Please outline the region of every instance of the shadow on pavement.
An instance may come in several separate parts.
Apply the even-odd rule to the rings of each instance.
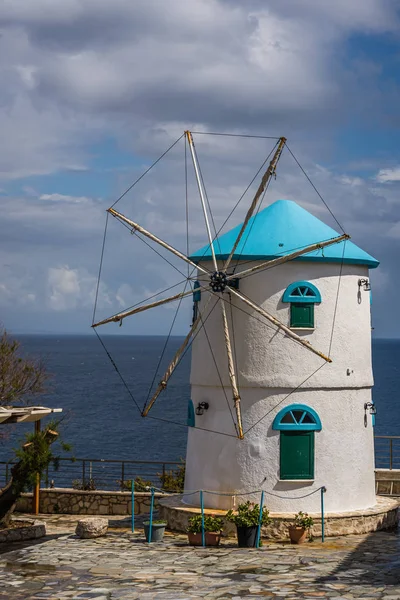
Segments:
[[[372,586],[400,585],[400,535],[398,531],[391,532],[376,532],[371,534],[362,541],[354,550],[350,551],[344,560],[333,570],[329,576],[323,576],[316,580],[319,583],[335,582],[350,585]]]

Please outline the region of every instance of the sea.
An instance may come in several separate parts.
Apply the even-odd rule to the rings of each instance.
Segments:
[[[165,337],[137,336],[104,336],[101,343],[95,335],[21,335],[17,337],[27,355],[41,357],[50,375],[47,393],[35,399],[35,404],[63,409],[60,431],[64,440],[72,445],[74,456],[79,458],[162,461],[178,461],[185,456],[187,437],[187,402],[190,395],[189,379],[190,351],[185,354],[167,389],[158,399],[148,418],[141,417],[140,411],[159,381],[160,377],[183,338],[171,336],[166,347]],[[374,379],[373,398],[377,409],[375,435],[400,435],[400,410],[399,401],[400,379],[400,339],[374,339],[372,344]],[[0,442],[0,461],[6,461],[13,457],[13,449],[26,432],[32,431],[32,424],[20,426],[10,426],[9,435]]]

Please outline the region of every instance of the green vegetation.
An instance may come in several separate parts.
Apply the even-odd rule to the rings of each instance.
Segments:
[[[229,510],[226,515],[227,520],[234,523],[238,527],[249,527],[258,526],[260,517],[260,506],[249,501],[238,505],[237,513],[233,512],[233,510]],[[261,525],[267,525],[271,522],[271,518],[269,516],[269,511],[264,507],[262,511],[261,521]]]
[[[210,515],[206,515],[208,516],[204,516],[204,530],[207,532],[214,532],[218,533],[222,530],[223,526],[223,519]],[[189,518],[189,526],[186,530],[190,533],[202,533],[202,518],[201,514]]]
[[[308,530],[314,525],[314,521],[313,518],[308,515],[308,513],[304,513],[301,511],[295,515],[294,522],[294,526],[296,527],[300,527],[304,529]]]
[[[0,492],[0,527],[8,527],[17,501],[23,492],[35,485],[38,476],[42,475],[51,463],[58,468],[58,457],[53,454],[51,447],[54,442],[59,439],[59,421],[48,422],[41,431],[26,435],[23,444],[14,451],[18,462],[11,468],[11,478]],[[41,361],[21,355],[19,342],[11,339],[4,329],[0,334],[0,406],[8,406],[11,402],[14,406],[28,404],[32,399],[46,391],[45,385],[49,377]],[[70,445],[61,443],[62,450],[69,451]]]
[[[176,469],[167,471],[163,474],[157,474],[160,479],[162,489],[169,492],[184,492],[185,468],[185,461],[182,460],[182,464]]]

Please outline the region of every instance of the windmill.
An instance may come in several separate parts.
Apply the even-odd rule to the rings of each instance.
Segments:
[[[121,323],[127,318],[194,295],[193,323],[153,393],[140,411],[145,418],[168,386],[169,381],[188,348],[192,348],[191,395],[188,405],[188,433],[185,490],[211,490],[205,501],[209,508],[231,508],[235,494],[257,489],[277,490],[270,498],[270,509],[279,512],[291,512],[292,491],[310,487],[309,493],[297,497],[296,510],[317,511],[319,503],[316,493],[323,486],[330,486],[325,508],[334,511],[362,510],[375,504],[373,426],[365,411],[372,401],[371,326],[368,269],[378,267],[379,262],[353,243],[337,221],[342,233],[337,232],[292,200],[277,200],[260,211],[261,204],[285,147],[300,166],[283,137],[277,138],[275,147],[264,163],[266,167],[242,223],[226,233],[212,236],[208,201],[192,133],[187,131],[183,134],[190,151],[208,242],[206,246],[189,255],[181,252],[111,206],[107,212],[131,231],[159,246],[189,266],[186,282],[192,289],[119,312],[92,325],[95,330],[108,323]],[[187,494],[182,502],[199,506],[199,495]],[[258,500],[249,492],[248,499]]]

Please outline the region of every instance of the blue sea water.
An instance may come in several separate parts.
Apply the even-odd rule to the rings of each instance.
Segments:
[[[25,351],[29,354],[43,357],[48,370],[52,375],[49,391],[45,397],[38,398],[37,404],[63,408],[64,421],[62,425],[63,437],[73,445],[73,452],[76,457],[140,460],[178,460],[185,455],[187,432],[186,426],[187,402],[190,392],[189,384],[190,352],[186,354],[171,380],[166,392],[160,397],[151,413],[152,418],[141,418],[138,408],[142,408],[164,347],[165,337],[108,336],[103,338],[105,344],[131,391],[131,396],[119,377],[96,336],[79,336],[31,335],[18,337]],[[400,340],[374,339],[373,344],[373,363],[375,382],[373,396],[377,409],[375,433],[379,435],[400,435],[400,411],[398,393],[400,386]],[[25,431],[33,429],[31,425],[13,427],[10,440],[0,445],[0,460],[8,460],[12,455],[12,449]],[[153,385],[158,383],[161,374],[176,350],[182,342],[182,338],[174,337],[170,340]]]

